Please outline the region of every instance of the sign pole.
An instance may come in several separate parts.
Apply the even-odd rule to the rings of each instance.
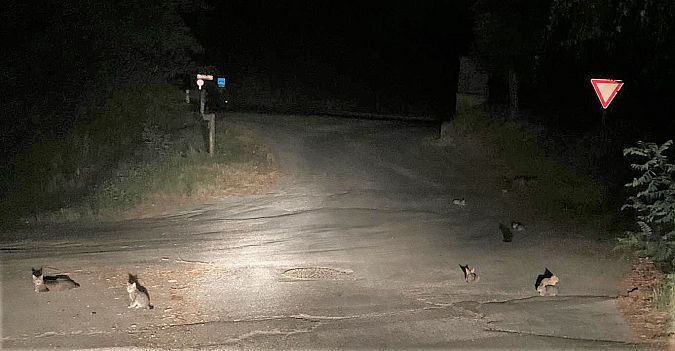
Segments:
[[[606,140],[607,138],[606,121],[607,113],[607,109],[603,108],[602,110],[601,121],[600,136],[602,140]]]
[[[211,114],[206,114],[202,115],[203,119],[204,120],[208,121],[209,131],[209,156],[213,157],[215,150],[215,114],[213,113],[209,113]]]
[[[214,155],[215,147],[215,114],[211,114],[209,117],[209,154],[211,157]]]
[[[604,141],[607,137],[606,123],[607,115],[607,108],[616,96],[624,83],[620,80],[604,79],[591,79],[591,83],[602,106],[602,111],[600,131],[600,136]]]
[[[200,91],[200,114],[204,115],[205,111],[205,102],[206,96],[205,91],[206,90],[202,89]]]

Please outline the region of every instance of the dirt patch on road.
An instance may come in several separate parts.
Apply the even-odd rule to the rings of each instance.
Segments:
[[[271,189],[277,181],[279,174],[277,164],[274,162],[269,165],[244,164],[238,165],[226,165],[218,166],[218,177],[220,181],[211,183],[196,189],[189,195],[178,195],[156,194],[147,201],[133,209],[127,211],[121,216],[126,219],[148,218],[172,212],[177,212],[189,209],[197,205],[218,200],[223,197],[262,194]]]
[[[139,317],[137,323],[126,331],[136,339],[136,346],[151,347],[168,347],[179,340],[167,340],[168,331],[177,326],[185,326],[202,324],[217,320],[217,316],[210,315],[210,309],[202,303],[209,291],[202,282],[221,280],[231,272],[224,267],[205,262],[195,261],[187,261],[182,259],[165,258],[166,265],[139,268],[134,273],[138,274],[139,281],[148,291],[153,309],[149,311],[129,311]],[[130,301],[126,292],[126,281],[128,277],[126,271],[105,271],[100,273],[102,278],[106,281],[109,289],[119,290],[118,296],[128,304]]]
[[[625,293],[619,297],[619,307],[628,323],[640,339],[646,342],[654,343],[657,347],[669,350],[675,350],[675,334],[670,327],[671,320],[675,316],[670,316],[666,313],[657,309],[655,292],[664,282],[665,276],[649,258],[638,258],[634,264],[632,270],[622,283],[622,289]]]

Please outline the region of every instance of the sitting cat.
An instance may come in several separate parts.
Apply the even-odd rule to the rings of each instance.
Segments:
[[[146,308],[151,309],[155,308],[150,304],[149,294],[146,288],[139,284],[137,277],[129,273],[128,276],[127,289],[131,302],[128,308]]]

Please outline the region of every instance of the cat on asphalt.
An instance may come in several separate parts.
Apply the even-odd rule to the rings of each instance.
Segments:
[[[144,308],[151,309],[155,308],[150,304],[150,299],[149,294],[146,288],[141,285],[138,281],[138,277],[129,273],[128,276],[127,289],[131,302],[128,308]]]
[[[480,278],[475,271],[475,267],[469,267],[469,265],[468,264],[463,266],[461,264],[459,265],[462,270],[464,274],[465,282],[470,283],[478,282]]]
[[[511,242],[513,239],[513,234],[511,230],[505,225],[501,223],[499,223],[499,228],[503,238],[504,243],[505,242]]]
[[[521,223],[517,221],[512,221],[511,224],[511,228],[514,230],[519,231],[523,231],[525,230],[525,226]]]
[[[558,289],[559,278],[554,274],[547,268],[543,274],[538,275],[537,279],[535,282],[535,288],[540,296],[557,296],[559,287]]]
[[[38,269],[32,268],[32,279],[34,286],[36,292],[61,291],[75,288],[80,287],[80,284],[71,279],[68,275],[62,274],[57,275],[53,276],[43,276],[43,269],[42,267]]]

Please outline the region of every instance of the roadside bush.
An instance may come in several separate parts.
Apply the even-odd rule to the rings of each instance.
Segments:
[[[468,106],[465,101],[459,101],[459,110],[455,117],[441,133],[450,133],[454,138],[461,137],[472,140],[484,141],[490,149],[503,163],[511,174],[503,175],[525,175],[537,177],[537,182],[529,196],[529,201],[533,202],[540,214],[554,217],[573,216],[577,221],[590,222],[604,225],[604,216],[600,221],[599,216],[604,215],[607,209],[605,192],[602,184],[585,174],[584,170],[578,170],[569,166],[561,159],[546,152],[542,145],[542,132],[534,126],[520,121],[509,119],[504,111],[490,109],[483,105],[474,107]]]
[[[667,270],[671,270],[675,265],[675,182],[673,178],[675,171],[675,165],[670,163],[666,153],[673,143],[672,139],[659,146],[655,143],[639,141],[636,146],[624,149],[623,156],[637,156],[643,163],[631,163],[631,168],[641,173],[639,177],[634,178],[626,187],[633,188],[636,193],[628,198],[627,202],[621,209],[633,209],[636,213],[638,231],[625,231],[625,236],[619,239],[618,247],[634,249],[640,254],[650,256],[654,261],[665,265]]]
[[[116,90],[94,114],[94,118],[83,118],[92,122],[78,124],[67,134],[59,138],[53,138],[34,141],[31,149],[19,155],[17,161],[18,181],[0,207],[0,215],[11,218],[41,211],[58,209],[73,203],[90,191],[92,186],[103,177],[108,176],[111,170],[117,167],[119,162],[133,153],[143,141],[144,128],[151,125],[163,130],[179,128],[185,118],[186,107],[180,104],[182,97],[177,89],[167,84],[135,84]]]

